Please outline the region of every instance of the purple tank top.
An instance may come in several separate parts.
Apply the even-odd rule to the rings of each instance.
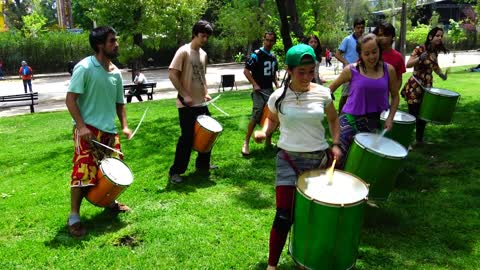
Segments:
[[[376,79],[372,79],[364,76],[351,64],[351,70],[352,76],[350,82],[350,94],[342,111],[349,114],[356,115],[365,115],[371,113],[379,113],[389,108],[388,100],[389,86],[389,77],[387,65],[388,64],[384,63],[384,73],[383,77]]]

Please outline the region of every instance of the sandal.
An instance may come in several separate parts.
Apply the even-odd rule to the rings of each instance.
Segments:
[[[71,236],[75,237],[76,238],[81,238],[86,235],[86,230],[82,223],[81,222],[77,222],[69,226],[67,221],[68,230]]]
[[[242,148],[241,152],[243,156],[247,156],[251,154],[250,153],[248,144],[244,143],[242,147]]]
[[[113,212],[117,213],[121,213],[130,212],[131,210],[128,206],[119,202],[115,202],[115,204],[113,206],[105,208]]]

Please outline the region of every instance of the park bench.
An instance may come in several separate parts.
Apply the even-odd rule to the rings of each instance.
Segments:
[[[30,106],[30,109],[31,113],[34,113],[34,105],[38,105],[38,92],[33,92],[35,93],[31,93],[12,95],[0,96],[0,108],[15,107],[26,106]]]
[[[148,82],[150,83],[146,83],[142,84],[142,91],[140,92],[141,96],[143,94],[147,95],[147,99],[149,100],[153,100],[153,89],[156,88],[157,83],[155,82]],[[123,86],[125,93],[125,97],[129,96],[133,96],[132,95],[131,93],[139,86],[137,84],[131,83],[126,83],[128,84],[124,84]]]

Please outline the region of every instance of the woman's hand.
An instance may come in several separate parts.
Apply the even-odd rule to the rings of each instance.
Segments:
[[[266,137],[266,133],[263,131],[255,131],[254,134],[254,141],[257,143],[262,143],[265,139]]]
[[[387,129],[385,130],[390,131],[393,125],[393,120],[388,118],[387,118],[384,125],[384,129]]]
[[[331,148],[334,159],[336,159],[338,161],[340,160],[343,154],[341,149],[340,146],[336,145],[333,145],[332,150]]]

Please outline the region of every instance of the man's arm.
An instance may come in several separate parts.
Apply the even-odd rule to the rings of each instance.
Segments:
[[[254,79],[252,74],[250,70],[246,68],[245,67],[243,72],[248,81],[251,83],[255,91],[258,91],[262,89],[260,87]]]
[[[183,86],[180,79],[181,75],[181,71],[174,69],[169,69],[169,78],[172,83],[177,91],[183,97],[184,101],[187,105],[191,105],[192,103],[192,99],[191,99],[189,91],[183,87]]]
[[[335,54],[335,56],[344,66],[345,67],[349,64],[347,60],[343,57],[343,52],[342,52],[339,50],[337,50]]]
[[[121,124],[123,134],[129,139],[131,137],[132,133],[128,126],[126,115],[125,105],[124,104],[116,103],[116,110],[118,118]]]
[[[67,108],[70,113],[76,124],[76,129],[78,130],[78,134],[83,140],[88,141],[91,139],[92,135],[91,131],[87,128],[85,123],[81,115],[80,110],[78,106],[76,101],[77,101],[79,94],[74,93],[70,92],[67,92],[66,100],[66,104]]]

